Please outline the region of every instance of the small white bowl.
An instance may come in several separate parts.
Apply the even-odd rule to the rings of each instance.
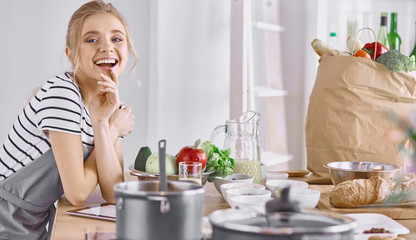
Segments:
[[[266,180],[267,178],[266,182],[267,180],[278,179],[286,179],[290,176],[289,175],[288,173],[283,173],[271,172],[267,172],[267,175]]]
[[[241,195],[239,196],[235,196],[230,199],[231,205],[232,208],[237,209],[244,209],[253,210],[259,213],[264,214],[265,214],[265,206],[267,202],[273,199],[273,198],[265,196],[255,196]]]
[[[230,189],[234,189],[247,188],[261,189],[264,190],[265,188],[265,186],[261,184],[252,183],[242,182],[239,182],[235,183],[229,183],[223,184],[220,186],[222,197],[223,195],[224,199],[227,199],[227,196],[226,191]]]
[[[272,197],[276,197],[276,192],[277,190],[280,194],[281,189],[290,186],[291,190],[296,188],[300,188],[307,189],[308,187],[308,183],[301,181],[291,180],[278,179],[274,180],[270,180],[266,181],[266,188],[272,192]]]
[[[271,191],[263,189],[245,188],[241,188],[239,189],[230,189],[226,191],[226,198],[225,198],[228,204],[231,206],[231,198],[237,196],[246,196],[250,197],[255,196],[271,198]]]
[[[225,177],[226,178],[216,177],[214,179],[214,185],[218,192],[221,194],[221,190],[220,187],[222,184],[238,182],[253,183],[254,179],[252,176],[243,174],[233,174]]]
[[[296,188],[292,188],[289,192],[289,200],[292,201],[296,201],[298,202],[301,209],[306,208],[315,208],[320,198],[321,192],[317,190],[309,189]]]

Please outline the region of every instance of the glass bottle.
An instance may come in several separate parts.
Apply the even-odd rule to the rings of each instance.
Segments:
[[[410,55],[411,56],[415,56],[416,58],[416,27],[415,29],[415,44],[413,49]],[[416,22],[415,23],[416,25]]]
[[[379,31],[377,37],[377,42],[379,42],[383,44],[385,46],[390,49],[389,44],[389,43],[387,35],[387,12],[383,12],[381,13],[380,26]]]
[[[400,52],[401,38],[397,32],[397,13],[393,12],[391,14],[390,31],[388,35],[388,38],[390,49],[394,49]]]
[[[328,44],[331,48],[335,50],[336,49],[338,49],[337,44],[337,36],[335,32],[331,32],[328,40]]]

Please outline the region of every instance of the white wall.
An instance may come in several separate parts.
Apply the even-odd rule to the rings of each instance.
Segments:
[[[304,90],[305,86],[304,80],[305,76],[305,58],[309,56],[315,57],[310,54],[310,48],[308,36],[307,13],[308,10],[304,0],[281,0],[281,25],[286,29],[282,34],[282,40],[283,78],[285,88],[289,94],[285,97],[287,131],[288,151],[293,157],[289,164],[290,169],[306,169],[305,158],[303,151],[304,147],[304,125],[305,113],[304,102],[305,94]],[[314,11],[310,7],[308,11]]]

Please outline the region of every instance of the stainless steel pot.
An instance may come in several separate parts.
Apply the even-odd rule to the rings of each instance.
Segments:
[[[116,225],[117,239],[130,240],[150,240],[164,239],[177,240],[199,240],[202,236],[202,223],[204,195],[204,188],[195,183],[190,182],[168,181],[167,191],[159,191],[159,181],[136,181],[134,182],[126,182],[120,183],[115,186],[116,208]]]
[[[213,227],[213,231],[212,240],[221,240],[225,239],[230,240],[298,240],[348,240],[353,239],[354,231],[356,224],[355,220],[338,214],[319,211],[300,211],[297,203],[288,201],[289,192],[290,188],[284,188],[280,199],[270,200],[266,205],[266,214],[261,214],[257,212],[246,210],[229,209],[216,211],[210,215],[209,219]]]

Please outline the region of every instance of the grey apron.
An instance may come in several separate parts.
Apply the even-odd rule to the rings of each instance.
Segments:
[[[63,188],[52,150],[52,148],[45,153],[20,170],[0,182],[0,239],[24,240],[49,239],[51,233],[55,212],[54,202],[63,195]],[[89,154],[88,150],[84,145],[84,161]],[[49,221],[49,230],[46,232],[46,226]]]

